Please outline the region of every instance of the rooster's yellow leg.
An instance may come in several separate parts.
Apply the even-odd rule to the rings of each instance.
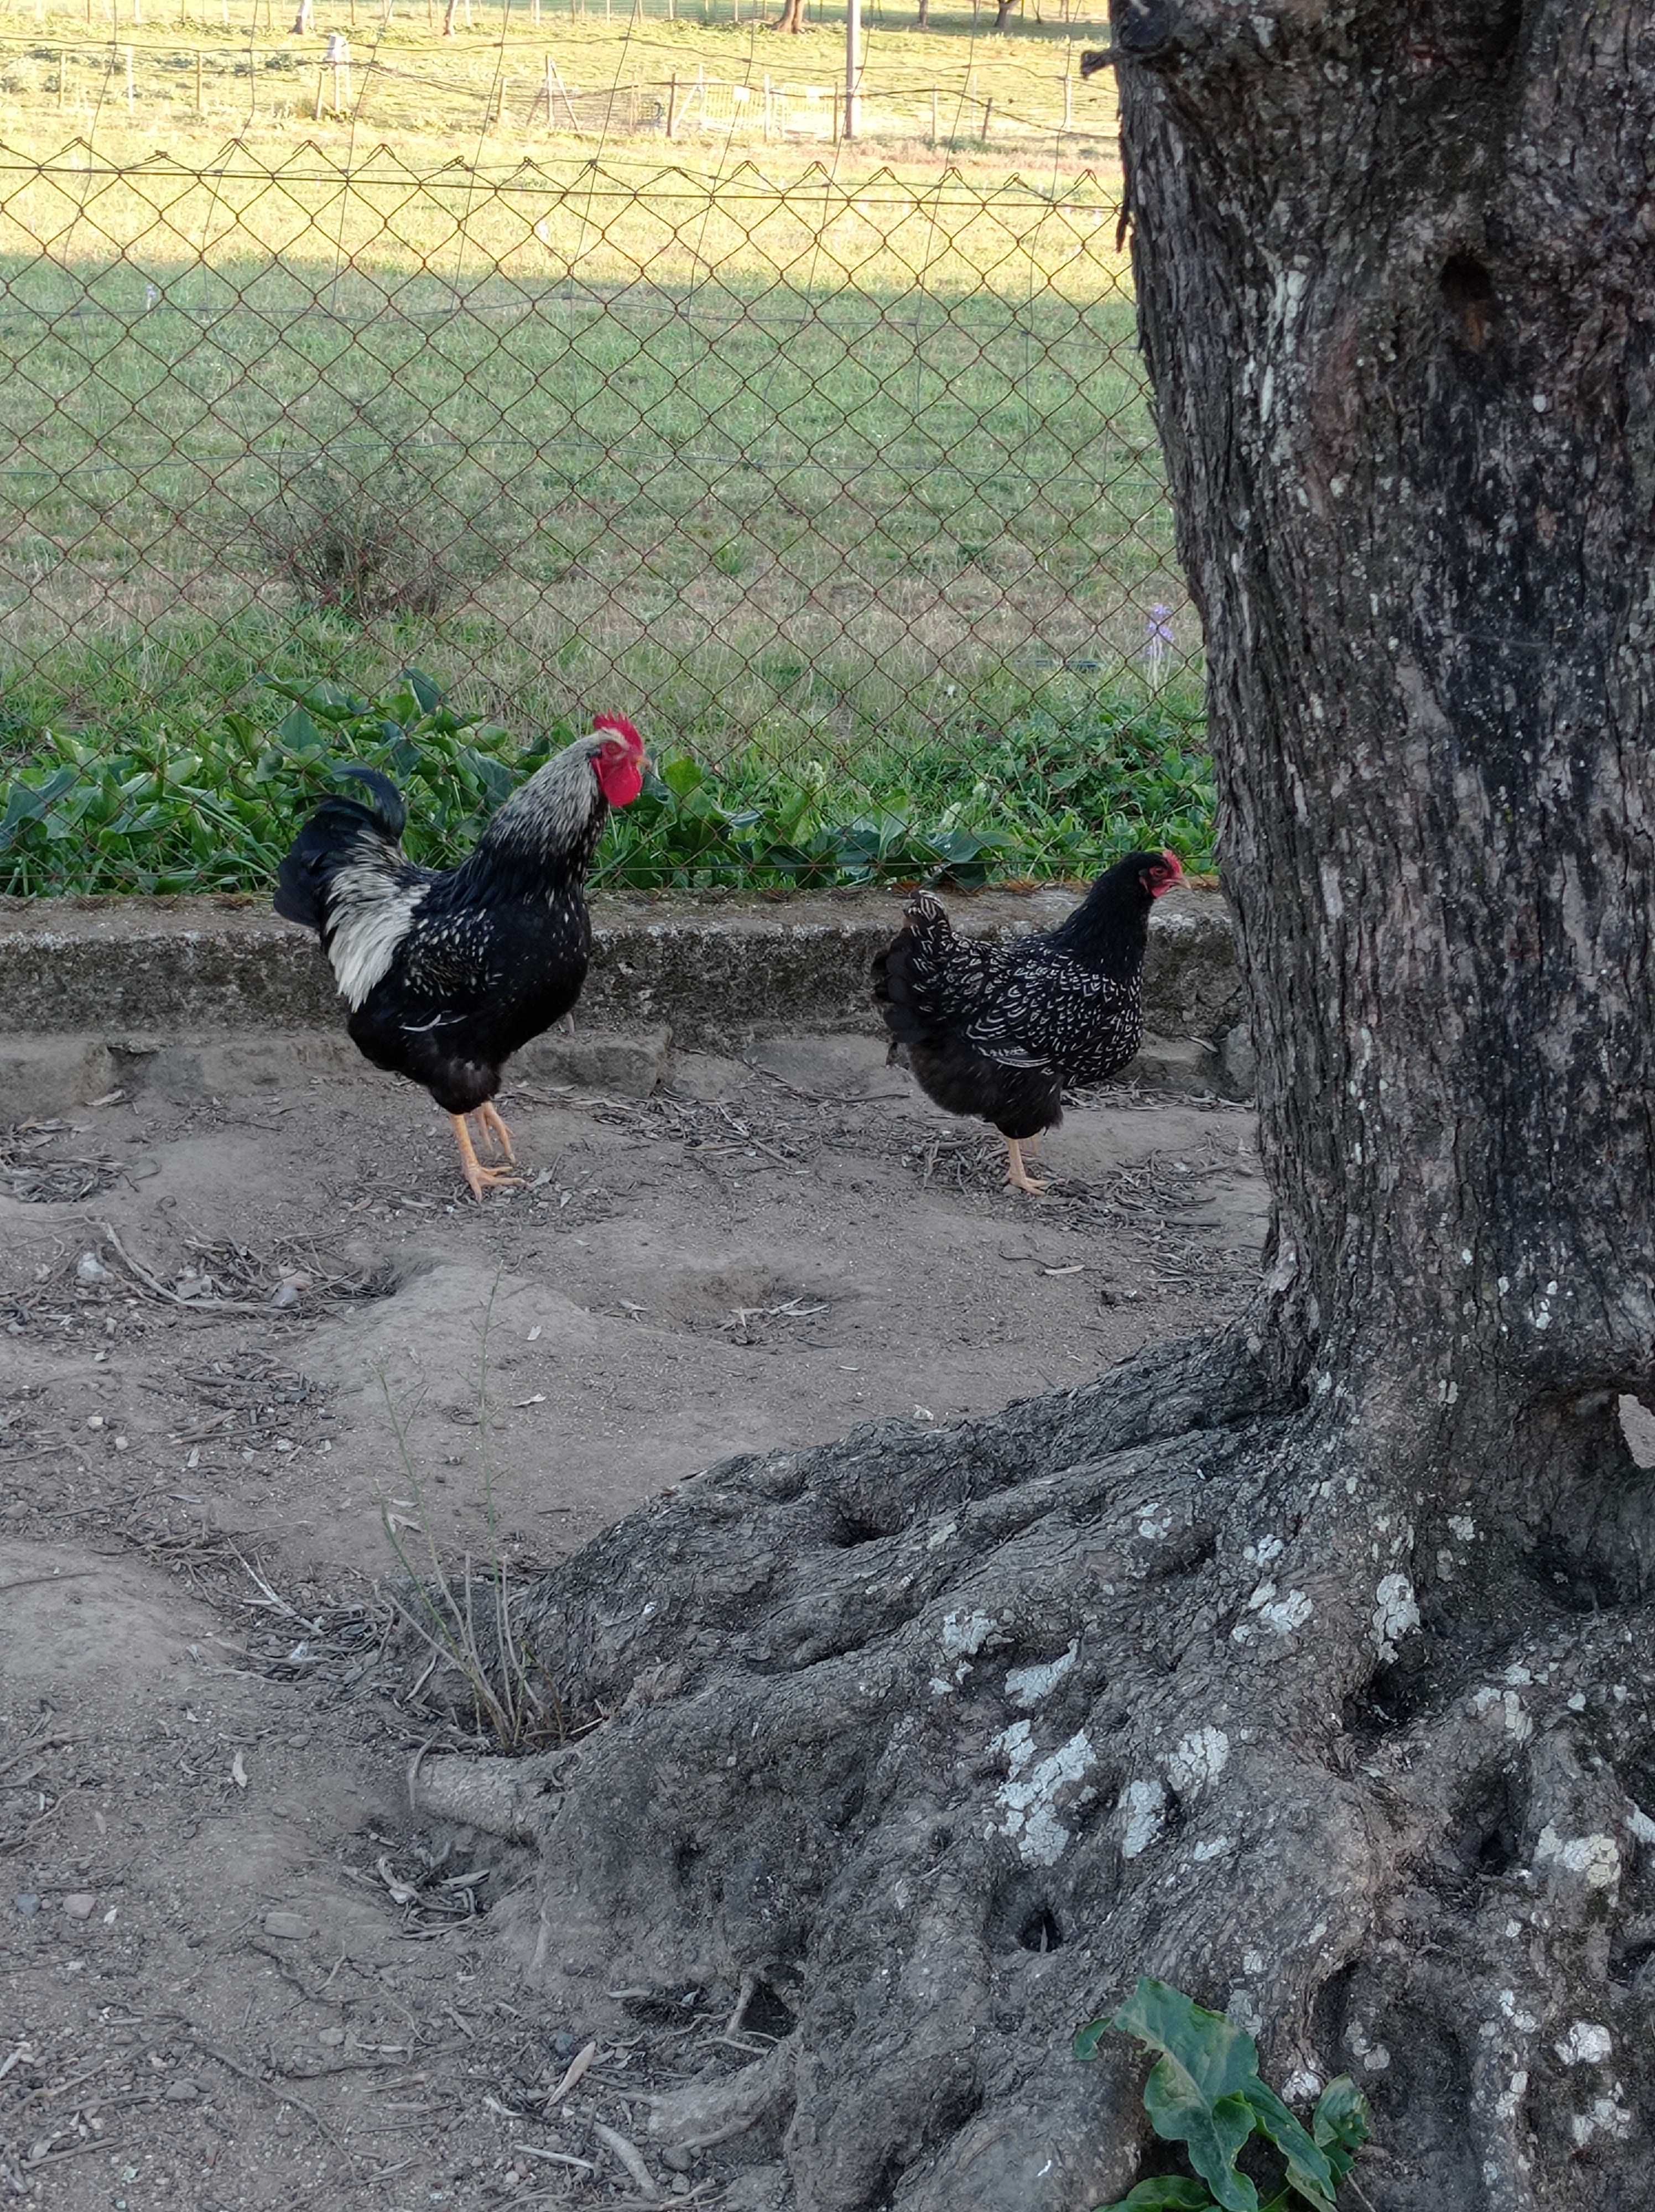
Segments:
[[[500,1170],[483,1166],[478,1160],[468,1127],[464,1115],[450,1115],[461,1158],[463,1175],[474,1199],[480,1201],[486,1189],[505,1186],[520,1186],[523,1178]]]
[[[1040,1194],[1049,1188],[1047,1182],[1030,1177],[1023,1159],[1021,1144],[1017,1139],[1007,1138],[1009,1155],[1007,1181],[1010,1185],[1030,1194]]]
[[[510,1131],[490,1102],[485,1102],[477,1111],[478,1121],[491,1139],[502,1157],[509,1164],[515,1165],[515,1161]]]

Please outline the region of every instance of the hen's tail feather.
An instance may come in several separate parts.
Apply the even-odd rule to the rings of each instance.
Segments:
[[[930,985],[953,937],[946,910],[932,894],[922,890],[911,898],[905,908],[904,925],[891,945],[876,956],[873,963],[873,993],[894,1042],[910,1046],[923,1042],[934,1033],[936,1017],[930,1000]]]
[[[366,783],[376,803],[370,805],[339,794],[323,800],[306,823],[278,870],[273,902],[275,911],[285,919],[320,930],[326,920],[327,893],[332,879],[342,867],[376,860],[389,873],[402,861],[399,840],[406,818],[405,807],[393,784],[377,770],[353,765],[341,771]]]

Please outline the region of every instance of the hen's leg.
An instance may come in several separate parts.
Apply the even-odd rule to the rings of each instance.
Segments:
[[[486,1189],[497,1187],[521,1185],[522,1178],[498,1169],[484,1167],[478,1162],[465,1118],[459,1115],[451,1115],[465,1182],[474,1198],[480,1202]]]
[[[483,1129],[488,1133],[500,1154],[509,1164],[514,1165],[515,1160],[510,1131],[490,1102],[485,1102],[477,1111],[477,1118]]]
[[[1012,1138],[1007,1138],[1009,1155],[1007,1181],[1010,1185],[1030,1194],[1040,1194],[1049,1188],[1047,1182],[1030,1177],[1024,1162],[1020,1140]]]

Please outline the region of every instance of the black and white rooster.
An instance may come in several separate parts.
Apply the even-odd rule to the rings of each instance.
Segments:
[[[1031,1194],[1046,1188],[1026,1172],[1021,1146],[1061,1121],[1064,1085],[1106,1081],[1136,1055],[1142,1036],[1141,986],[1150,908],[1182,878],[1182,865],[1170,850],[1130,854],[1104,873],[1071,915],[1056,929],[995,945],[956,938],[940,902],[926,891],[909,901],[901,933],[873,963],[875,995],[896,1049],[904,1046],[913,1073],[930,1098],[950,1113],[978,1115],[997,1127],[1008,1141],[1008,1182]]]
[[[465,1179],[474,1197],[519,1177],[479,1163],[465,1117],[472,1115],[508,1165],[515,1165],[509,1133],[492,1103],[508,1057],[572,1009],[584,984],[592,936],[582,889],[611,806],[626,806],[639,796],[646,760],[639,732],[621,716],[599,715],[591,733],[560,750],[501,806],[462,865],[442,872],[414,865],[400,848],[407,811],[392,782],[377,770],[354,766],[344,772],[367,787],[371,804],[338,795],[324,800],[306,824],[279,869],[274,905],[279,915],[316,929],[348,1010],[348,1032],[370,1062],[424,1085],[453,1121]]]

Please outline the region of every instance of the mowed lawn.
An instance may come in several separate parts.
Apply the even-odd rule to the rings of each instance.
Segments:
[[[528,678],[558,678],[572,702],[606,681],[622,706],[648,701],[681,727],[745,731],[777,708],[879,715],[1008,661],[1030,672],[1134,658],[1150,605],[1180,600],[1159,468],[1107,204],[1098,193],[1056,204],[1025,185],[721,185],[610,173],[563,181],[357,179],[349,196],[318,167],[276,177],[247,162],[210,185],[160,171],[26,179],[0,204],[0,341],[9,370],[0,386],[0,635],[12,691],[50,684],[66,648],[127,636],[251,623],[262,643],[297,610],[270,534],[358,487],[398,501],[453,581],[447,612],[393,624],[384,649],[488,684],[497,712]],[[58,232],[63,258],[19,250],[22,228]],[[354,666],[364,641],[345,623],[337,649]]]

